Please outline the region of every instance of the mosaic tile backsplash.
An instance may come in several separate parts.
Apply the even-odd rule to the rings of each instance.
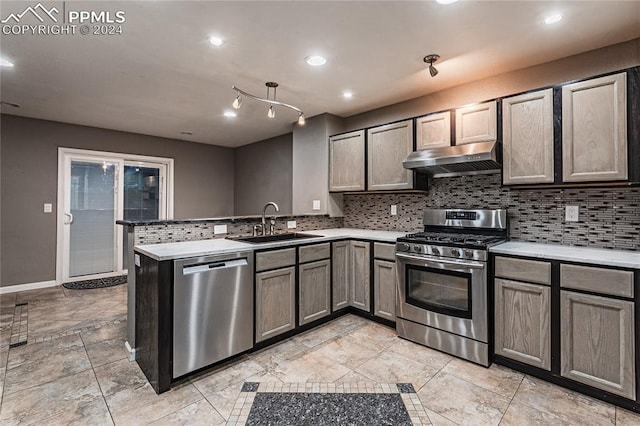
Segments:
[[[217,238],[224,238],[228,235],[250,235],[254,225],[259,223],[260,219],[238,219],[234,220],[219,220],[195,223],[143,226],[136,226],[135,231],[135,245],[144,244],[152,244],[169,242],[192,241]],[[287,231],[286,226],[288,220],[296,220],[296,228],[288,231],[300,232],[321,229],[330,229],[343,227],[343,218],[331,218],[327,216],[314,215],[314,216],[277,217],[275,231],[279,233]],[[220,235],[214,235],[214,225],[226,224],[228,234]]]
[[[613,188],[512,190],[501,186],[501,174],[433,179],[428,194],[404,194],[344,195],[344,226],[349,227],[399,231],[414,231],[422,229],[422,214],[425,208],[507,208],[510,222],[509,231],[512,240],[630,250],[640,250],[640,188],[635,187]],[[564,218],[566,204],[579,206],[579,222],[566,222]],[[398,216],[390,216],[390,207],[394,203],[398,209]]]

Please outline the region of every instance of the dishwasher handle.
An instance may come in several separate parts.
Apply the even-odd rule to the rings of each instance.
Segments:
[[[184,275],[189,275],[199,273],[212,272],[223,269],[234,268],[239,267],[248,266],[248,262],[246,258],[240,258],[242,259],[237,259],[222,261],[216,261],[208,263],[203,264],[191,265],[187,265],[183,266],[182,273]]]

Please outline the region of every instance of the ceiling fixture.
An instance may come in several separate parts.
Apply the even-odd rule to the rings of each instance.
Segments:
[[[437,3],[445,5],[457,2],[459,0],[436,0],[437,2]]]
[[[267,88],[267,96],[264,98],[251,94],[240,89],[234,85],[232,89],[236,91],[237,95],[232,105],[235,109],[239,109],[242,102],[242,95],[252,99],[269,104],[269,108],[266,116],[270,118],[275,118],[275,110],[274,106],[280,106],[294,110],[298,113],[298,123],[301,127],[306,122],[304,114],[302,110],[292,105],[277,101],[276,98],[276,91],[279,84],[275,82],[266,82],[265,85]],[[273,89],[273,98],[271,98],[271,89]]]
[[[313,55],[315,56],[308,56],[304,59],[309,65],[314,66],[319,66],[323,65],[327,62],[326,58],[323,57],[318,55]]]
[[[183,131],[180,133],[181,135],[192,136],[192,132],[188,131]]]
[[[560,14],[554,14],[546,17],[544,21],[545,24],[550,25],[558,22],[562,20],[562,15]]]
[[[235,112],[227,110],[222,114],[226,117],[233,118],[233,117],[237,117],[237,114]]]
[[[353,97],[353,93],[349,91],[345,91],[344,93],[343,91],[343,97],[347,99],[349,99]]]
[[[424,62],[429,64],[429,72],[431,76],[431,77],[435,77],[438,73],[438,70],[434,67],[433,63],[437,61],[440,57],[439,55],[435,54],[426,55],[423,59]]]
[[[2,58],[0,60],[0,66],[7,67],[14,67],[14,64],[10,61],[6,59]]]
[[[216,46],[220,46],[223,44],[223,40],[222,39],[218,37],[213,36],[209,38],[209,42],[213,45]]]

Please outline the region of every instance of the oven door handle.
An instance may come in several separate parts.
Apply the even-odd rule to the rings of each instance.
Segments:
[[[402,259],[418,262],[424,263],[425,262],[431,263],[435,263],[459,266],[464,267],[475,268],[480,269],[485,268],[485,264],[476,262],[467,262],[452,260],[448,260],[440,258],[428,257],[423,257],[407,255],[399,253],[396,253],[396,257]]]

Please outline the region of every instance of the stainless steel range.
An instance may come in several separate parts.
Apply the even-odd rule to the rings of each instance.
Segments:
[[[397,332],[400,337],[440,350],[485,366],[489,366],[488,323],[488,287],[487,272],[488,248],[507,239],[507,211],[501,210],[429,209],[423,214],[424,232],[407,235],[398,239],[396,245],[396,256],[398,269],[397,308]]]

